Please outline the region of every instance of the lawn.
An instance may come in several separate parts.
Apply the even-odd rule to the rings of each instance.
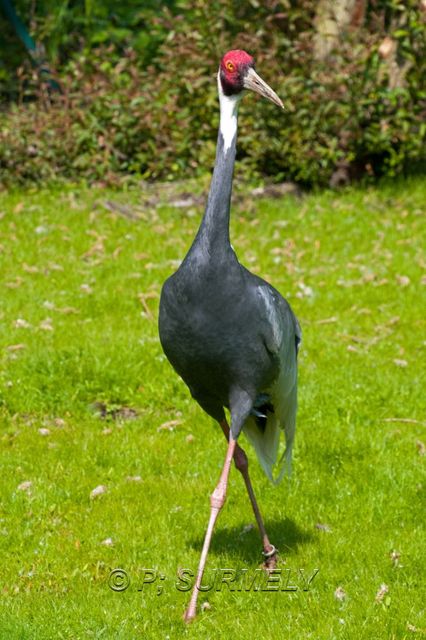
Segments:
[[[219,518],[210,553],[198,618],[186,627],[181,618],[189,598],[182,569],[195,572],[209,513],[209,496],[218,480],[226,445],[218,426],[197,406],[161,352],[156,322],[161,284],[182,259],[198,226],[203,206],[171,207],[165,194],[156,202],[152,191],[116,191],[71,187],[0,195],[0,258],[2,285],[0,312],[1,571],[0,638],[16,639],[249,638],[333,639],[418,638],[426,636],[425,525],[426,396],[425,391],[425,217],[426,185],[417,179],[378,187],[267,200],[240,197],[233,209],[231,239],[242,263],[271,281],[290,302],[304,330],[300,359],[298,426],[292,477],[275,488],[264,477],[247,443],[253,481],[272,542],[280,549],[280,584],[259,579],[261,547],[241,477],[232,468],[227,503]]]

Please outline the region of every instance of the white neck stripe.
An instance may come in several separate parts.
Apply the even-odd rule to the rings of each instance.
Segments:
[[[239,103],[242,96],[241,94],[226,96],[223,91],[220,79],[220,70],[218,76],[218,89],[220,104],[220,131],[223,137],[224,143],[224,153],[226,153],[231,146],[237,132],[237,120]]]

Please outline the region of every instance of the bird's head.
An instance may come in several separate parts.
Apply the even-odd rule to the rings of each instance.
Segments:
[[[219,79],[223,93],[227,96],[235,96],[241,94],[245,90],[250,90],[259,94],[284,109],[283,103],[274,91],[262,79],[255,71],[253,57],[243,50],[231,50],[224,55],[220,63],[219,72]]]

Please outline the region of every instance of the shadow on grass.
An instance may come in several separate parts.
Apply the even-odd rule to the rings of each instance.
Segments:
[[[247,532],[244,532],[244,526],[234,527],[220,527],[220,521],[214,531],[210,547],[209,555],[220,555],[224,553],[235,556],[247,563],[259,564],[262,548],[258,530],[256,526]],[[289,555],[295,554],[300,546],[309,542],[312,538],[311,533],[301,530],[291,519],[287,518],[283,520],[266,521],[265,525],[270,541],[277,547],[281,560],[285,559]],[[188,545],[201,552],[205,534],[204,530],[198,537],[189,541]]]

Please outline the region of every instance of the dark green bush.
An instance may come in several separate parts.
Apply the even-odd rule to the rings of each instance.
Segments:
[[[155,17],[163,6],[173,5],[174,0],[144,0],[143,4],[130,0],[75,0],[71,2],[63,0],[10,0],[25,29],[30,32],[39,47],[43,47],[46,58],[53,69],[61,67],[77,52],[85,51],[87,56],[92,48],[107,44],[114,44],[116,61],[127,47],[132,47],[138,54],[140,60],[147,61],[153,56],[166,34],[154,26]],[[0,100],[11,99],[17,96],[21,66],[28,57],[28,53],[7,16],[0,1]]]
[[[149,60],[133,47],[121,48],[115,43],[85,50],[73,56],[60,73],[65,95],[48,97],[42,93],[37,101],[13,106],[3,113],[0,134],[0,181],[3,185],[43,181],[58,177],[115,183],[132,175],[170,180],[211,170],[218,120],[215,74],[220,56],[229,48],[245,48],[255,56],[259,72],[279,93],[288,109],[283,113],[271,104],[251,98],[242,102],[238,153],[246,174],[270,176],[276,180],[291,179],[306,185],[337,184],[359,176],[395,175],[425,162],[425,25],[419,2],[391,0],[362,3],[362,17],[349,23],[327,55],[318,56],[316,14],[319,3],[312,0],[252,2],[242,3],[225,0],[187,2],[183,0],[172,10],[165,8],[145,27],[155,31],[157,43]]]

